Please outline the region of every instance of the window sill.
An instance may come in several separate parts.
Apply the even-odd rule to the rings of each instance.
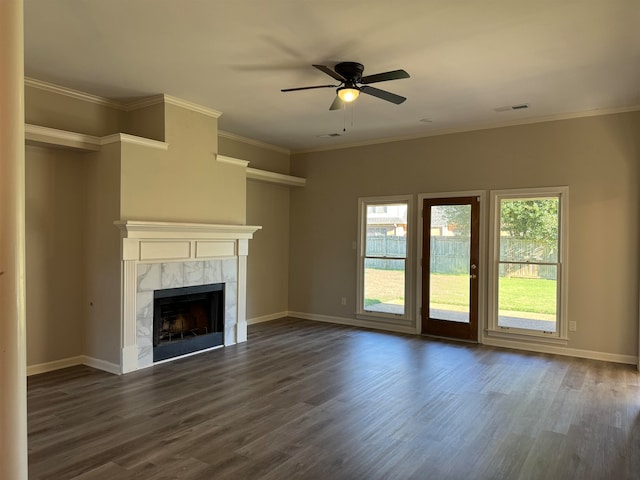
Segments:
[[[528,333],[522,330],[512,329],[508,330],[504,330],[485,330],[485,337],[492,338],[504,339],[529,343],[536,343],[558,345],[568,345],[569,338],[563,337],[552,335],[537,334],[533,333]]]
[[[376,321],[396,324],[400,324],[407,325],[412,324],[412,319],[405,315],[386,313],[364,312],[360,312],[355,315],[357,319],[371,321]]]

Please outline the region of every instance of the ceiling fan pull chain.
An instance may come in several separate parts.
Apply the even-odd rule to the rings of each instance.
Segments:
[[[343,116],[343,132],[346,132],[346,115],[347,105],[348,104],[344,103]]]

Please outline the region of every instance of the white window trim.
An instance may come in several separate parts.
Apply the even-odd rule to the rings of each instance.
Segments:
[[[418,194],[417,223],[418,227],[417,238],[418,254],[416,260],[416,267],[417,271],[416,280],[416,317],[416,334],[422,334],[422,325],[421,310],[423,302],[422,295],[422,280],[423,274],[422,269],[424,230],[424,220],[422,211],[424,199],[431,199],[465,197],[478,197],[480,210],[479,227],[479,261],[478,268],[479,272],[478,281],[478,342],[482,342],[482,332],[486,330],[486,301],[487,295],[486,268],[487,264],[486,245],[486,225],[487,213],[486,190],[474,190],[472,191],[463,191],[428,193]]]
[[[490,195],[490,220],[489,243],[490,247],[489,260],[488,311],[488,327],[485,333],[487,337],[507,339],[539,343],[559,344],[564,345],[568,344],[568,328],[569,324],[568,309],[568,271],[569,220],[568,216],[569,190],[567,186],[501,190],[491,190]],[[498,276],[499,244],[497,240],[499,236],[498,211],[500,200],[506,198],[511,199],[537,197],[557,195],[560,199],[560,206],[558,268],[559,285],[557,329],[555,333],[538,332],[533,330],[512,328],[505,330],[497,325],[498,316],[497,287]]]
[[[358,216],[357,267],[357,299],[356,318],[409,326],[414,327],[415,323],[414,296],[414,281],[415,271],[413,267],[414,263],[414,195],[397,195],[393,196],[358,197]],[[365,311],[363,307],[364,301],[364,265],[366,242],[366,209],[368,205],[383,204],[392,204],[395,203],[407,203],[407,232],[406,236],[407,246],[405,265],[405,295],[404,314],[400,315],[388,313]]]

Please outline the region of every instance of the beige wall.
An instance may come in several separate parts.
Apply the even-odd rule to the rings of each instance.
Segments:
[[[640,112],[471,132],[354,148],[294,155],[291,162],[288,153],[225,137],[217,138],[217,119],[171,104],[159,104],[128,113],[30,88],[27,98],[27,122],[101,136],[121,130],[168,142],[168,151],[128,143],[104,145],[101,152],[88,154],[29,148],[27,187],[31,207],[28,228],[28,323],[34,325],[41,321],[40,312],[59,309],[45,286],[71,248],[84,249],[85,262],[63,273],[70,277],[63,285],[72,285],[80,268],[82,297],[61,288],[61,299],[76,305],[84,317],[84,341],[71,337],[50,349],[49,338],[29,335],[29,365],[82,354],[113,364],[119,364],[120,333],[120,241],[113,220],[128,219],[263,225],[249,245],[247,316],[251,319],[292,311],[352,320],[355,312],[356,253],[351,244],[356,239],[357,197],[368,196],[564,185],[570,186],[570,224],[569,315],[578,325],[578,331],[570,333],[570,348],[627,355],[637,353],[638,285],[638,180],[640,176]],[[215,153],[250,161],[250,167],[308,178],[303,189],[246,180],[244,168],[215,161]],[[68,239],[66,230],[52,228],[51,215],[41,215],[42,210],[68,218],[84,215],[84,221],[67,226],[87,243],[62,247],[57,242]],[[74,325],[80,320],[74,315],[64,320]],[[60,253],[51,264],[50,250]],[[341,297],[347,297],[347,306],[340,305]]]
[[[289,307],[291,311],[354,319],[356,288],[356,251],[351,248],[357,231],[357,197],[367,196],[568,185],[570,189],[569,318],[577,323],[578,331],[570,333],[569,348],[634,356],[638,348],[638,199],[638,180],[640,176],[640,112],[620,114],[478,131],[347,149],[294,155],[292,159],[292,174],[307,178],[307,187],[291,192],[291,237]],[[343,295],[349,300],[346,308],[339,304]]]
[[[145,138],[161,141],[165,141],[165,102],[160,102],[149,106],[136,109],[128,112],[122,115],[122,119],[121,132]]]
[[[246,174],[244,168],[217,162],[217,119],[176,105],[160,103],[129,112],[37,88],[27,87],[26,99],[27,123],[98,136],[121,132],[167,142],[170,148],[163,150],[124,142],[105,145],[96,153],[76,153],[72,151],[29,147],[27,156],[31,166],[27,180],[30,204],[27,242],[29,247],[28,316],[29,366],[82,355],[87,356],[110,370],[120,364],[121,312],[120,232],[112,222],[125,219],[236,224],[246,224]],[[50,327],[57,324],[66,326],[55,331]]]
[[[25,89],[25,123],[30,124],[96,136],[103,136],[120,132],[123,114],[120,110],[95,103],[81,100],[39,88],[35,88],[27,85]]]
[[[246,224],[263,226],[249,243],[249,253],[247,271],[247,320],[251,320],[283,313],[288,310],[289,221],[289,203],[290,187],[251,180],[247,181]],[[267,170],[285,174],[289,172],[289,154],[227,138],[219,137],[219,154],[249,161],[249,167]]]
[[[247,274],[247,316],[249,320],[281,313],[288,311],[289,236],[289,205],[290,187],[254,181],[247,181],[247,223],[251,225],[259,225],[263,228],[254,234],[254,238],[250,241]]]
[[[83,274],[85,234],[86,196],[86,155],[67,151],[26,147],[26,198],[27,360],[28,366],[83,355],[84,331],[83,313],[81,308],[84,291]]]
[[[85,318],[85,354],[91,358],[119,365],[120,359],[121,328],[120,324],[121,306],[121,278],[120,231],[112,223],[120,218],[120,144],[105,145],[100,152],[88,154],[91,160],[87,162],[87,204],[86,251],[84,267],[85,296],[82,306]]]
[[[212,223],[240,225],[246,222],[246,176],[244,168],[218,162],[214,159],[217,152],[217,119],[177,106],[168,104],[164,107],[166,132],[165,138],[170,147],[165,151],[138,145],[122,144],[122,219]]]
[[[221,135],[218,139],[219,153],[226,156],[246,160],[250,162],[249,167],[260,169],[283,174],[289,174],[290,170],[290,155],[287,151],[265,147],[258,145],[245,142]]]
[[[100,361],[119,364],[120,332],[120,268],[119,231],[113,224],[120,216],[120,146],[112,143],[96,153],[79,153],[69,150],[33,147],[26,147],[26,166],[27,328],[27,365],[32,366],[84,355]]]

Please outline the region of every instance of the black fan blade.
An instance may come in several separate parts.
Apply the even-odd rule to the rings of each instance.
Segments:
[[[329,110],[338,110],[343,108],[344,104],[344,103],[337,94],[332,104],[331,105]]]
[[[387,91],[368,86],[362,86],[359,91],[396,104],[400,104],[404,102],[407,98],[392,93]]]
[[[401,79],[406,78],[410,78],[410,75],[406,71],[402,70],[395,70],[392,71],[376,74],[365,76],[361,78],[360,83],[367,84],[385,81]]]
[[[347,80],[344,77],[328,67],[323,65],[313,65],[313,68],[314,67],[342,83],[343,83]]]
[[[285,89],[281,89],[281,92],[286,92],[304,90],[314,89],[325,88],[337,88],[337,86],[335,85],[320,85],[322,86],[317,86],[301,87]]]

